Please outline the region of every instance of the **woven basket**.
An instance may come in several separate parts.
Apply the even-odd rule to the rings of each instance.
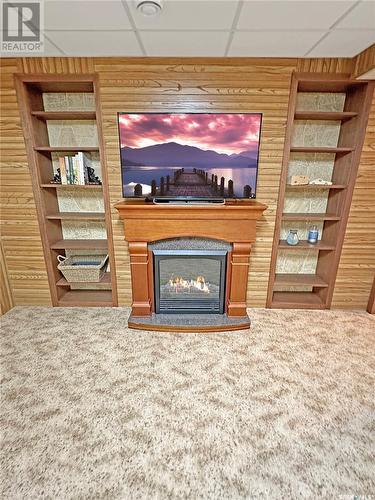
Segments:
[[[108,255],[76,255],[68,257],[60,255],[57,258],[59,263],[57,267],[62,273],[65,278],[69,283],[80,282],[88,282],[95,283],[100,281],[108,265]]]

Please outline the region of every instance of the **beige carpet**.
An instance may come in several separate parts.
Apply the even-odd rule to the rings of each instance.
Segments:
[[[1,486],[3,499],[91,499],[96,498],[131,499],[162,499],[313,498],[361,497],[375,494],[374,461],[374,369],[375,319],[366,313],[249,310],[254,325],[250,331],[220,334],[174,334],[139,332],[127,330],[127,309],[89,309],[15,308],[2,318],[1,334],[2,376],[1,425],[2,429]]]

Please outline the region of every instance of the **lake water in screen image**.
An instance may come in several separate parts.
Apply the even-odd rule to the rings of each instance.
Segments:
[[[123,196],[134,196],[134,187],[137,183],[142,185],[142,192],[145,196],[151,192],[151,184],[152,180],[156,181],[158,187],[160,184],[160,178],[164,176],[164,181],[169,174],[172,183],[175,171],[182,167],[165,167],[139,166],[135,167],[125,166],[122,168]],[[251,185],[253,195],[256,189],[257,172],[257,168],[240,167],[226,168],[204,168],[203,170],[208,173],[208,179],[210,180],[212,174],[217,175],[219,184],[222,176],[225,180],[225,188],[227,188],[229,179],[233,181],[234,191],[236,197],[243,197],[243,190],[245,185]],[[184,172],[193,172],[193,168],[184,167]]]

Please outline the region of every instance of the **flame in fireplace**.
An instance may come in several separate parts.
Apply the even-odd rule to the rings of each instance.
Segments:
[[[176,293],[184,291],[184,292],[188,291],[189,292],[196,289],[205,293],[210,293],[209,287],[205,280],[204,276],[196,276],[196,279],[186,280],[181,276],[173,277],[170,278],[168,284],[171,289]]]

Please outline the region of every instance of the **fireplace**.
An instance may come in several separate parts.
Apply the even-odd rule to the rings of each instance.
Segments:
[[[256,222],[267,207],[255,201],[228,200],[225,205],[213,205],[209,204],[184,206],[178,204],[158,205],[142,200],[125,200],[115,205],[124,223],[125,237],[129,247],[132,293],[132,309],[127,326],[135,329],[176,332],[204,332],[238,330],[250,328],[250,320],[247,314],[247,287],[251,247],[256,235]]]
[[[232,249],[228,243],[213,240],[194,238],[183,238],[157,242],[149,246],[153,256],[154,282],[154,292],[155,312],[167,314],[223,314],[225,309],[225,294],[227,263],[228,252]]]

